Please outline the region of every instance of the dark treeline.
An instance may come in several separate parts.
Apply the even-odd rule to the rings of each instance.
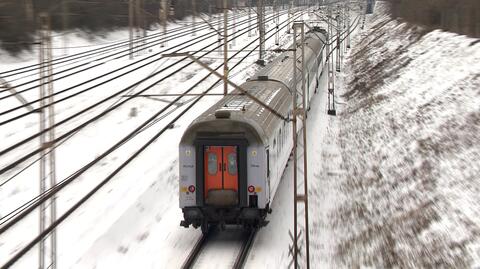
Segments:
[[[0,46],[9,52],[14,54],[26,49],[31,49],[38,29],[38,15],[43,12],[48,12],[51,18],[51,26],[53,31],[72,30],[80,30],[88,34],[95,35],[128,26],[129,0],[123,0],[10,0],[0,0]],[[143,2],[145,29],[159,22],[159,16],[160,0],[136,0]],[[192,0],[170,0],[170,20],[180,19],[191,14],[192,10],[191,6]],[[209,13],[209,6],[213,13],[222,11],[223,0],[196,0],[196,6],[197,12]],[[242,6],[249,2],[245,0],[229,0],[229,8],[234,4]],[[251,0],[251,5],[256,5],[256,0]],[[267,4],[273,0],[267,0]],[[287,0],[280,1],[287,3]]]
[[[480,37],[480,0],[394,0],[389,0],[392,2],[391,9],[392,15],[395,17],[400,17],[406,20],[406,21],[426,26],[430,28],[439,28],[450,31],[475,37]]]

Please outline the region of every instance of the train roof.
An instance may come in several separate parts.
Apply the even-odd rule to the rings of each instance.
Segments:
[[[292,61],[293,55],[293,51],[285,51],[271,63],[257,73],[253,80],[262,80],[266,79],[279,81],[286,85],[290,89],[294,88]],[[319,52],[320,52],[325,42],[326,38],[322,32],[308,32],[305,37],[305,60],[306,58],[309,69],[316,61],[311,61],[312,57],[316,59]],[[297,51],[297,57],[301,59],[301,51],[298,47]],[[301,80],[301,73],[297,71],[297,81]],[[289,50],[294,48],[293,43],[289,48]],[[300,46],[300,42],[297,41],[298,46]],[[322,37],[322,41],[318,39]]]
[[[192,141],[193,137],[188,138],[188,132],[198,133],[207,131],[210,128],[225,128],[225,130],[233,130],[232,127],[238,127],[244,124],[247,125],[256,132],[255,137],[256,142],[261,143],[266,142],[275,129],[277,121],[282,120],[238,90],[233,90],[230,95],[223,98],[200,116],[194,120],[186,132],[182,141],[187,139]],[[252,95],[259,99],[281,114],[287,117],[290,108],[292,96],[287,88],[282,83],[275,81],[248,81],[240,86],[245,89]],[[209,127],[205,129],[200,128],[202,124]],[[244,131],[253,131],[247,130],[244,126]]]
[[[220,100],[192,122],[182,138],[182,143],[191,143],[199,133],[212,132],[213,129],[218,132],[221,130],[234,130],[238,131],[243,129],[247,132],[247,128],[254,129],[256,134],[255,135],[256,142],[266,144],[278,125],[282,120],[268,110],[245,95],[238,90],[233,90],[231,94],[225,97]],[[248,80],[239,86],[287,118],[290,112],[292,99],[293,77],[292,59],[293,55],[293,51],[287,51],[282,54],[255,75],[252,79]],[[307,33],[305,39],[305,58],[309,67],[317,63],[315,60],[322,50],[325,37],[320,31],[315,33]],[[300,49],[297,49],[297,56],[300,57]],[[299,81],[301,77],[301,73],[297,72]],[[323,37],[323,41],[317,39]]]

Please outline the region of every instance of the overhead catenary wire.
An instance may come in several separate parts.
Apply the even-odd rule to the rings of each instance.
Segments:
[[[24,108],[22,106],[18,106],[11,109],[1,112],[0,111],[0,115],[4,115],[4,114],[12,112],[16,110]],[[86,68],[82,71],[88,70],[98,66],[102,65],[102,63]],[[184,31],[181,36],[185,36],[188,35],[189,31]],[[96,59],[89,62],[87,64],[93,63],[99,60],[100,59]],[[109,61],[114,60],[118,58],[121,58],[121,56],[104,62],[103,64]],[[42,100],[35,100],[29,103],[33,104],[33,102],[39,102]],[[83,64],[75,67],[73,68],[84,66],[85,64],[84,62]],[[113,56],[117,55],[116,53],[103,58],[108,58],[108,57],[113,55]],[[81,58],[83,59],[78,61],[78,62],[82,62],[84,61],[84,57]],[[128,67],[139,62],[135,62],[126,67]],[[168,39],[171,40],[176,38],[179,36],[175,36],[175,37]],[[13,95],[9,95],[4,98],[10,97],[14,96]],[[102,53],[102,54],[106,53],[110,53],[107,51]],[[10,82],[11,82],[16,80],[10,80]],[[67,89],[71,89],[74,87],[71,87]],[[103,76],[108,75],[107,73]],[[115,70],[113,71],[119,71],[117,70],[119,69]],[[98,78],[102,77],[101,75],[100,77],[96,77]],[[58,94],[59,92],[55,93]],[[72,73],[75,74],[77,73]],[[16,78],[19,79],[21,78]],[[63,90],[62,93],[64,92]],[[27,105],[30,106],[32,105]]]
[[[157,84],[164,79],[160,79],[162,80],[157,81],[142,91],[143,92],[151,87],[155,86]],[[172,73],[170,74],[173,74],[187,66],[191,64],[192,63],[190,63],[178,69]],[[114,106],[110,106],[110,108],[106,111],[112,110],[118,107],[118,104]],[[206,55],[212,52],[212,50],[205,52],[204,55]],[[131,85],[133,86],[132,89],[137,86],[140,85],[136,83],[136,84]],[[201,49],[203,50],[206,48],[212,46],[210,45],[203,48]],[[122,103],[125,103],[125,100],[129,100],[131,98],[123,100]],[[182,60],[177,61],[177,63],[183,62],[182,61]],[[77,131],[81,129],[82,128],[77,128],[76,127]],[[173,64],[169,66],[169,67],[173,65]],[[211,43],[213,44],[217,43],[215,42],[216,43]],[[164,69],[161,70],[165,70],[165,67]],[[213,48],[216,49],[216,48],[217,47]],[[139,94],[138,92],[137,95]],[[184,59],[186,59],[185,57]]]
[[[44,130],[45,133],[51,129],[49,128],[55,128],[97,106],[111,99],[148,80],[150,77],[143,79],[104,99],[63,120],[57,123],[53,126]],[[118,104],[104,111],[92,118],[81,124],[75,128],[56,138],[54,142],[56,143],[73,133],[81,129],[119,107],[120,106],[135,97],[135,95],[127,98]],[[41,148],[36,148],[36,149],[24,155],[12,163],[0,169],[0,174],[3,174],[37,154],[43,149]],[[1,156],[26,143],[34,139],[43,133],[39,132],[1,151],[0,156]],[[177,69],[160,80],[155,83],[156,84],[166,79],[185,67],[189,66],[193,63],[189,63]],[[156,75],[181,62],[186,58],[184,58],[155,73]],[[149,89],[147,88],[135,94],[138,95]],[[245,33],[245,27],[243,31],[239,31],[233,34]],[[213,45],[213,43],[201,49],[202,50]]]
[[[253,53],[256,48],[258,48],[258,46],[251,51],[245,56],[244,55],[244,59]],[[208,76],[206,77],[196,84],[197,85],[202,82],[210,75],[206,75]],[[245,47],[247,47],[253,43],[257,41],[255,40],[250,43],[250,44]],[[220,84],[218,83],[222,80],[217,80],[216,84],[213,85],[215,85]],[[237,67],[240,62],[233,66],[236,67]],[[217,69],[221,67],[223,65],[220,65]],[[236,54],[231,57],[236,57],[234,56],[238,54]],[[133,138],[134,137],[130,137],[129,139]],[[273,30],[272,28],[269,32]],[[270,39],[273,35],[269,37]],[[215,49],[216,49],[215,47],[212,51]],[[193,88],[192,86],[191,90]],[[76,174],[75,172],[74,174]],[[0,232],[1,234],[1,230]],[[143,132],[143,129],[142,130]]]
[[[231,58],[236,57],[237,54],[238,56],[238,53],[234,54]],[[249,55],[250,55],[255,52],[251,51],[250,50]],[[235,67],[238,66],[239,63],[238,62],[235,66]],[[240,51],[238,52],[240,52],[244,51],[242,50]],[[269,33],[271,31],[270,29]]]
[[[3,264],[2,268],[7,268],[14,264],[17,261],[44,237],[59,225],[84,203],[89,199],[99,190],[105,185],[124,168],[129,164],[137,157],[148,147],[154,142],[167,130],[168,130],[170,125],[174,123],[179,119],[204,97],[208,92],[214,88],[213,84],[210,88],[204,91],[204,95],[200,96],[178,115],[175,118],[138,150],[124,162],[112,173],[98,184],[96,187],[89,192],[62,215],[56,220],[47,228],[41,233],[34,238],[28,245],[23,248],[12,258],[4,265]],[[208,77],[213,74],[208,74],[202,81]],[[4,232],[2,226],[0,233]],[[250,55],[248,54],[244,57],[246,58]],[[217,83],[221,81],[220,78]],[[217,69],[221,67],[221,64]],[[194,88],[193,86],[190,90]],[[180,96],[178,100],[181,98]]]
[[[116,55],[119,53],[115,53],[90,62],[93,63],[103,59],[105,59],[111,56],[115,56],[115,58],[102,62],[96,64],[92,66],[87,67],[81,70],[68,74],[64,76],[55,78],[54,81],[56,81],[79,73],[102,65],[108,62],[108,61],[115,60],[127,55],[128,53],[122,56],[117,56]],[[151,58],[159,55],[165,51],[162,51],[140,60],[112,71],[111,72],[115,72],[131,66],[138,63]],[[4,115],[19,109],[23,109],[23,106],[19,106],[0,112],[0,115]],[[83,64],[58,72],[52,75],[57,75],[61,73],[67,72],[79,67],[83,67],[85,64],[84,62]],[[31,90],[36,89],[37,85],[17,92],[17,95],[27,91]],[[35,79],[37,80],[32,80],[28,82],[17,85],[15,87],[23,86],[36,81],[39,79]],[[6,96],[0,97],[0,100],[15,96],[11,94]],[[33,101],[29,102],[30,105],[41,101],[41,98]],[[110,72],[108,73],[93,79],[97,79],[110,74]],[[187,31],[183,32],[183,36],[185,36],[189,33],[188,29]],[[56,95],[65,92],[66,90],[54,93]],[[171,40],[176,38],[179,36],[175,36],[167,40]],[[66,89],[69,90],[77,86],[73,86]],[[157,44],[147,46],[149,47],[157,45]],[[241,24],[245,24],[245,21],[242,21]],[[128,52],[128,49],[123,51],[124,52]],[[7,89],[0,92],[7,91]],[[201,36],[197,38],[202,38]],[[192,42],[191,40],[188,42]],[[164,41],[160,41],[160,43]]]
[[[15,210],[11,212],[5,216],[3,216],[0,220],[3,220],[7,217],[11,215],[22,208],[26,206],[27,206],[28,203],[30,203],[41,196],[42,195],[40,195],[35,198]],[[255,49],[259,47],[258,46],[251,51],[245,56],[243,57],[242,61],[248,56],[254,53]],[[232,58],[236,57],[239,53],[244,51],[244,49],[239,51],[238,52],[230,57],[231,58]],[[256,40],[255,40],[245,47],[246,48],[252,44],[256,42]],[[2,225],[7,221],[11,219],[10,217],[8,220],[3,221],[0,225]],[[240,60],[240,62],[234,65],[234,67],[237,67],[241,62]],[[139,132],[146,130],[144,129],[149,128],[149,126],[147,126]],[[216,85],[222,80],[218,80],[215,85]],[[80,171],[80,170],[71,175],[72,176]],[[272,31],[274,29],[272,29],[267,32],[267,33]],[[133,136],[129,138],[129,139],[133,138]],[[271,36],[266,39],[273,37]],[[61,182],[57,184],[57,185],[62,183]],[[199,82],[200,84],[203,80]],[[218,67],[219,68],[222,66]]]
[[[56,77],[57,75],[85,66],[83,64],[68,68],[52,74],[52,76],[56,76],[52,81],[57,81],[61,79],[75,75],[81,72],[86,71],[91,69],[102,65],[110,61],[119,59],[124,57],[129,54],[129,49],[126,49],[119,52],[116,52],[109,55],[103,57],[91,62],[94,62],[106,59],[110,57],[115,57],[107,61],[101,62],[89,67],[83,69],[79,71],[65,75],[61,77]],[[155,46],[160,44],[165,41],[175,40],[179,35],[175,35],[166,40],[162,40],[152,44],[143,43],[137,46],[133,52],[135,53]],[[13,86],[16,88],[22,87],[35,82],[39,81],[39,79],[35,79]],[[21,90],[17,90],[17,94],[20,94],[35,89],[39,86],[37,85]],[[5,96],[0,97],[0,101],[7,98],[12,97],[16,94],[10,94]],[[7,91],[10,89],[0,90],[0,94]],[[190,30],[186,30],[181,34],[190,33]],[[158,53],[151,56],[149,57],[157,56]],[[117,55],[120,53],[125,53],[121,55]],[[204,29],[208,29],[207,25]],[[248,20],[244,20],[243,23]]]
[[[164,50],[142,59],[117,69],[109,72],[101,76],[93,78],[62,90],[55,93],[52,95],[58,95],[83,85],[112,74],[116,72],[132,66],[155,57],[160,56],[167,51],[174,48],[169,48]],[[23,113],[6,120],[0,122],[0,126],[14,121],[34,113],[52,104],[48,104],[34,110]],[[56,100],[53,104],[56,104],[65,100],[67,100],[74,96],[76,96],[87,91],[111,81],[119,77],[118,75],[116,77],[105,82],[100,83],[66,97]],[[25,107],[25,106],[34,104],[50,96],[46,96],[30,102],[25,104],[8,109],[2,112],[0,112],[0,116],[4,115]],[[150,64],[154,63],[159,59],[154,59],[146,64],[126,72],[121,75],[120,76],[126,75],[136,71],[140,68],[142,68]],[[216,33],[211,33],[207,36],[201,36],[199,40],[193,40],[197,42],[205,40]],[[101,63],[95,66],[97,66],[105,63]],[[193,42],[194,41],[189,41],[186,43]],[[18,91],[19,94],[23,91]],[[69,76],[77,73],[71,74],[67,76]],[[244,24],[245,20],[241,23]],[[34,89],[35,87],[29,88]]]

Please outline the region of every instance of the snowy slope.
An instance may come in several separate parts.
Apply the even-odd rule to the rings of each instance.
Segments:
[[[381,268],[399,267],[456,268],[476,268],[480,266],[480,163],[480,47],[479,40],[440,31],[431,32],[391,19],[385,15],[385,5],[380,1],[375,15],[369,22],[370,29],[355,39],[353,49],[347,58],[345,75],[341,82],[344,86],[341,93],[346,104],[340,116],[339,142],[342,147],[342,166],[348,172],[339,189],[346,198],[338,205],[334,220],[337,239],[335,250],[338,265],[349,268],[361,266]]]
[[[311,261],[313,268],[478,268],[480,264],[480,199],[478,195],[480,184],[479,142],[480,110],[480,45],[478,40],[440,31],[431,32],[393,20],[388,16],[385,3],[378,2],[374,15],[367,16],[366,27],[354,35],[351,49],[346,55],[342,70],[336,77],[337,117],[326,116],[326,92],[316,95],[309,119],[309,160],[311,239]],[[285,268],[289,263],[288,247],[291,241],[287,234],[292,228],[292,168],[288,166],[274,204],[269,226],[260,231],[246,268]]]

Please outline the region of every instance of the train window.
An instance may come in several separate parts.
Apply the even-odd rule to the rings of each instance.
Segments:
[[[237,173],[237,158],[236,153],[231,153],[227,155],[228,161],[228,173],[231,175],[236,175]]]
[[[217,154],[215,153],[208,153],[208,173],[211,175],[216,175],[217,173]]]

